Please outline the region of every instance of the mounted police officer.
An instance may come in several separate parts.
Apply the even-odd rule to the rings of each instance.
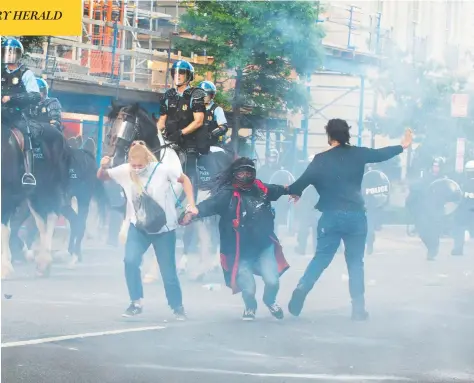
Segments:
[[[165,94],[160,106],[160,117],[158,121],[158,128],[165,131],[165,135],[168,140],[177,144],[186,154],[186,163],[183,165],[184,173],[190,178],[196,194],[198,185],[197,160],[199,154],[208,154],[210,149],[208,133],[203,126],[206,109],[204,101],[206,94],[204,90],[199,88],[190,87],[190,83],[194,78],[194,68],[188,61],[180,60],[174,63],[171,69],[171,75],[176,88],[169,89]]]
[[[362,191],[365,202],[367,214],[367,229],[366,248],[367,254],[372,254],[375,240],[375,232],[381,225],[381,221],[382,209],[388,204],[391,184],[385,173],[376,169],[374,165],[367,166],[367,172],[364,174],[362,182]]]
[[[2,114],[2,125],[7,125],[10,129],[14,127],[20,130],[24,136],[25,173],[22,178],[22,185],[36,186],[36,180],[33,174],[33,155],[30,129],[23,116],[29,117],[31,108],[37,104],[40,100],[40,95],[38,85],[34,73],[20,62],[24,52],[21,42],[12,38],[2,41],[1,54],[2,69],[1,72]]]
[[[39,104],[33,108],[32,115],[35,119],[37,121],[43,124],[48,124],[54,128],[62,132],[63,128],[62,126],[61,111],[62,107],[57,98],[48,98],[48,86],[46,81],[41,78],[37,78],[37,82],[41,96],[41,100]]]
[[[217,91],[216,86],[210,81],[203,81],[197,86],[204,90],[207,94],[204,100],[206,108],[206,113],[204,122],[204,126],[209,133],[210,146],[222,146],[224,137],[228,130],[227,121],[223,109],[213,101]]]
[[[463,255],[464,251],[465,236],[465,232],[469,230],[471,237],[474,236],[474,159],[465,163],[464,172],[461,182],[463,197],[461,204],[454,214],[453,237],[454,243],[454,247],[451,254],[454,255]]]

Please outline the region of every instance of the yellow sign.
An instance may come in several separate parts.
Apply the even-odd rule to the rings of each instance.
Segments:
[[[52,36],[78,36],[82,34],[82,0],[40,0],[2,1],[0,5],[0,34],[6,36],[39,36],[43,35]]]

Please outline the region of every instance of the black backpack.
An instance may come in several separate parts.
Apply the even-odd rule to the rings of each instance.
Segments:
[[[166,214],[163,208],[147,193],[147,189],[156,169],[160,163],[158,163],[153,170],[144,188],[144,192],[138,195],[133,201],[133,205],[136,213],[137,221],[136,228],[149,234],[158,234],[162,228],[166,225]]]

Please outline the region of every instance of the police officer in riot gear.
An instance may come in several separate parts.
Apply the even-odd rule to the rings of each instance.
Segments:
[[[41,96],[41,100],[39,104],[34,108],[33,107],[32,115],[35,119],[37,121],[44,124],[48,124],[61,132],[63,130],[62,126],[61,111],[62,107],[57,98],[48,98],[48,86],[46,81],[41,78],[37,78],[37,81]]]
[[[447,223],[457,208],[462,198],[461,190],[458,184],[444,175],[445,171],[446,161],[443,157],[437,157],[433,160],[431,170],[427,173],[422,173],[421,181],[416,184],[411,188],[409,196],[407,198],[406,205],[413,217],[416,230],[427,249],[427,260],[434,260],[439,253],[440,238]]]
[[[388,204],[390,189],[390,182],[386,174],[374,168],[374,165],[369,165],[366,172],[363,177],[361,190],[365,201],[367,218],[367,227],[366,250],[367,254],[372,254],[375,240],[376,237],[375,232],[381,224],[382,209]]]
[[[38,85],[35,77],[32,71],[22,64],[20,62],[24,52],[21,42],[12,38],[2,41],[1,54],[1,60],[2,64],[1,75],[1,81],[2,125],[17,128],[23,133],[25,145],[24,149],[25,159],[25,173],[22,178],[22,185],[36,186],[36,180],[33,174],[33,157],[31,137],[31,132],[28,123],[24,120],[23,116],[29,117],[31,108],[40,101],[40,95]]]
[[[203,81],[197,86],[206,92],[206,96],[204,100],[206,107],[206,113],[204,122],[204,126],[209,133],[210,146],[222,146],[223,138],[228,130],[227,121],[223,109],[213,101],[217,91],[216,86],[210,81]]]
[[[464,251],[465,236],[465,232],[469,230],[471,237],[474,236],[474,159],[465,163],[463,178],[461,182],[463,197],[461,204],[454,214],[454,222],[452,234],[454,242],[454,247],[451,254],[454,255],[463,255]]]
[[[209,145],[208,132],[203,127],[204,119],[206,110],[204,100],[206,94],[203,89],[190,87],[190,83],[194,78],[194,69],[191,64],[183,60],[179,60],[174,63],[171,69],[171,75],[176,88],[169,89],[165,94],[160,105],[160,117],[157,124],[159,129],[164,131],[165,135],[168,140],[177,144],[186,154],[186,162],[183,166],[184,172],[190,179],[196,194],[198,185],[197,160],[199,154],[208,154],[210,146]]]

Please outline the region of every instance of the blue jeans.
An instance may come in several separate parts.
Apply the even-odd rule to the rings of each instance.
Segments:
[[[268,306],[274,304],[279,290],[279,275],[277,262],[274,253],[274,245],[272,245],[266,249],[257,257],[248,259],[244,258],[239,261],[239,266],[237,276],[237,284],[242,291],[242,295],[246,308],[256,310],[257,306],[257,302],[255,298],[256,290],[256,284],[254,276],[254,272],[257,272],[261,275],[265,285],[263,297],[263,302]]]
[[[363,262],[367,232],[367,222],[366,213],[362,211],[329,211],[323,213],[318,223],[317,231],[318,235],[317,246],[315,255],[309,264],[303,276],[300,280],[297,288],[303,291],[307,294],[312,288],[323,272],[329,265],[332,261],[342,239],[344,243],[345,249],[345,258],[348,270],[349,280],[349,290],[353,302],[363,304],[365,291],[364,282],[364,262]]]
[[[175,252],[176,246],[176,234],[174,230],[166,233],[150,235],[137,229],[133,224],[130,224],[125,250],[125,275],[130,298],[133,301],[143,298],[143,288],[140,268],[144,254],[151,244],[153,247],[156,255],[164,285],[166,297],[169,305],[173,310],[182,306],[182,294],[176,268]]]

